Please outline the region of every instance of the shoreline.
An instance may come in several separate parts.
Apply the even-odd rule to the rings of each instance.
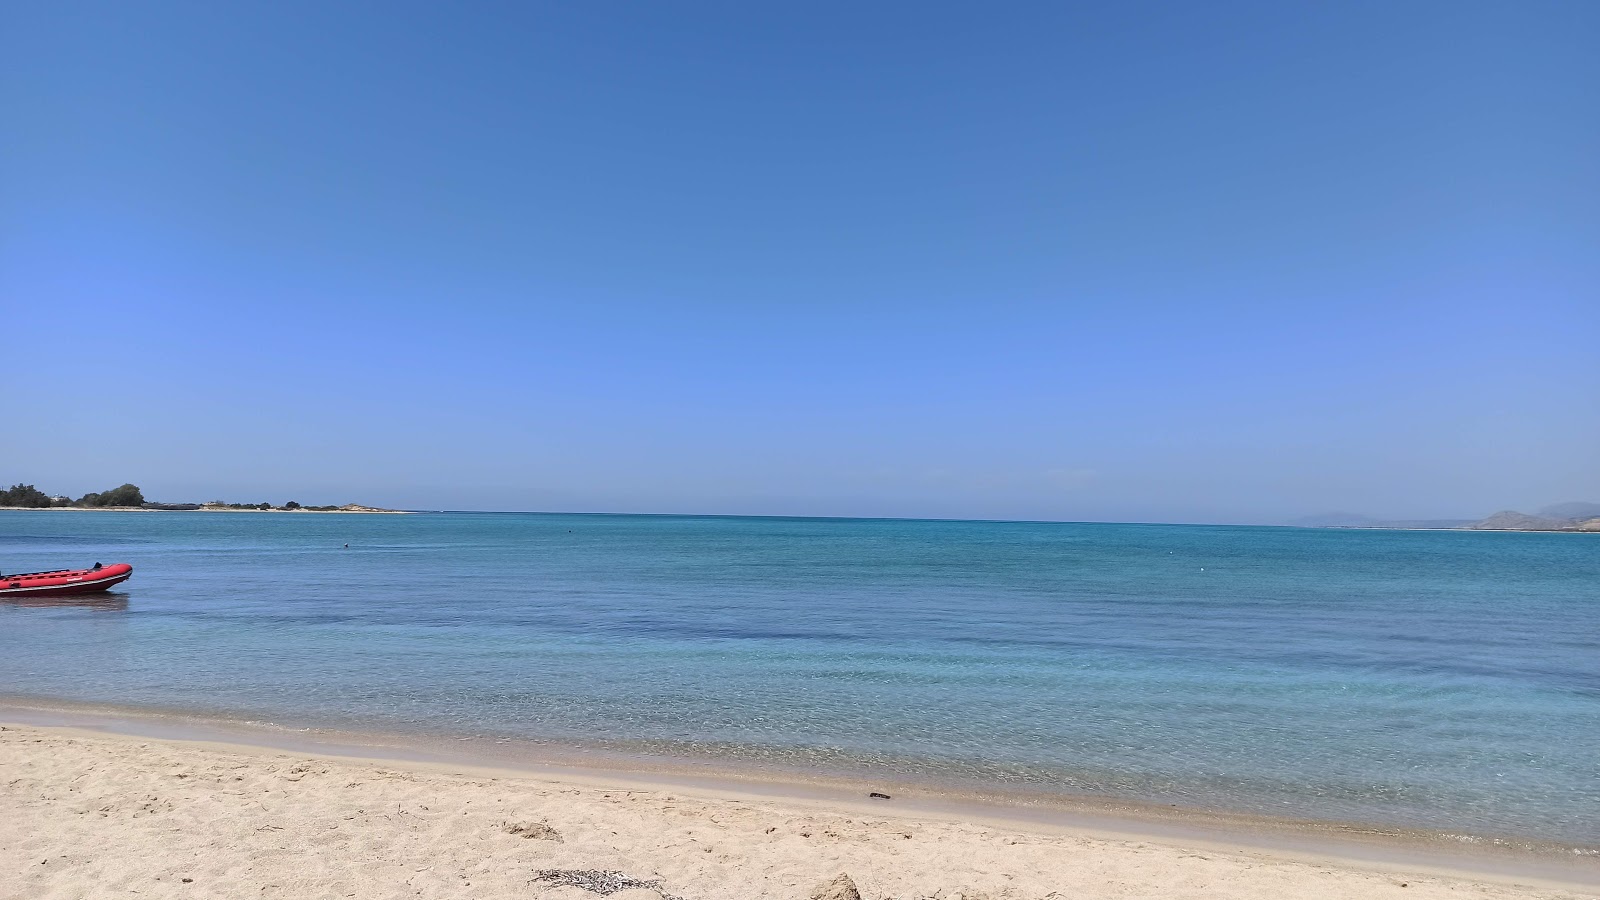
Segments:
[[[359,765],[379,765],[413,771],[527,780],[593,789],[668,791],[719,801],[779,803],[837,815],[886,816],[1103,841],[1140,841],[1189,850],[1266,855],[1274,859],[1337,865],[1367,871],[1413,873],[1600,893],[1600,848],[1366,825],[1282,818],[1088,797],[1073,799],[991,791],[963,790],[907,780],[776,771],[706,761],[639,757],[615,752],[491,739],[450,738],[438,735],[343,731],[140,708],[0,696],[0,725],[122,741],[151,741],[243,753],[302,756]],[[870,790],[891,794],[890,801],[869,799]]]
[[[1447,527],[1373,526],[1310,526],[1287,525],[1283,526],[1264,526],[1274,527],[1296,528],[1310,530],[1360,531],[1381,531],[1455,533],[1528,534],[1600,534],[1600,530],[1578,528],[1534,529]]]
[[[1036,520],[942,519],[812,516],[752,516],[706,513],[645,513],[447,510],[442,512],[476,513],[508,515],[652,516],[670,518],[840,519],[850,521],[879,521],[979,522],[1005,524],[1113,525],[1133,525],[1267,528],[1305,530],[1422,532],[1433,533],[1548,534],[1600,534],[1600,529],[1569,528],[1547,529],[1531,529],[1355,525],[1308,525],[1261,523],[1239,523],[1083,522],[1072,520]],[[145,512],[285,513],[413,515],[441,511],[371,508],[322,510],[318,509],[240,509],[221,507],[190,509],[148,509],[141,507],[0,507],[1,511]]]
[[[20,511],[43,512],[61,511],[84,512],[195,513],[271,513],[304,514],[411,515],[418,511],[372,508],[346,509],[290,509],[276,508],[265,510],[218,507],[190,509],[155,509],[140,507],[85,507],[63,506],[59,507],[0,507],[0,511]]]

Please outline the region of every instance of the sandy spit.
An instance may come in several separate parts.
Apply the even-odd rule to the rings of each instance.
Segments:
[[[1280,857],[1261,851],[1187,847],[1158,841],[1012,830],[986,825],[836,810],[778,800],[701,796],[672,788],[638,789],[381,762],[310,756],[269,749],[161,740],[56,728],[7,725],[0,735],[0,898],[203,897],[300,898],[549,898],[553,900],[741,900],[809,897],[844,873],[867,900],[1096,900],[1100,898],[1351,898],[1475,898],[1572,898],[1595,895],[1541,885],[1483,881],[1471,876],[1374,870],[1347,862]],[[646,884],[603,895],[614,885]]]
[[[292,509],[274,508],[266,510],[254,509],[238,509],[226,507],[205,507],[189,510],[168,510],[128,506],[94,507],[0,507],[4,511],[51,512],[124,512],[157,513],[283,513],[299,515],[359,514],[412,515],[414,511],[367,507],[352,504],[334,509]]]

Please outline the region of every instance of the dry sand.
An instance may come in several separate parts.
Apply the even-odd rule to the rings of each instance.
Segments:
[[[958,900],[1176,898],[1567,898],[1593,895],[1581,888],[1457,874],[1378,869],[1343,860],[1294,858],[1271,852],[936,820],[778,799],[742,798],[661,786],[644,789],[428,765],[311,756],[272,749],[110,735],[74,729],[9,725],[0,730],[0,898],[184,897],[189,898],[537,898],[593,900],[602,894],[540,878],[541,870],[601,870],[660,885],[609,894],[612,900],[808,898],[824,883],[846,873],[867,900],[884,898]]]

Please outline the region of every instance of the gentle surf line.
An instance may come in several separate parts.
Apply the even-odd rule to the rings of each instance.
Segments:
[[[1600,848],[1507,838],[1267,816],[1087,797],[966,789],[915,780],[766,769],[742,763],[624,754],[612,750],[530,741],[335,729],[131,706],[69,702],[0,694],[0,725],[211,747],[233,751],[310,756],[453,774],[528,779],[597,788],[678,791],[719,799],[784,801],[836,812],[969,823],[1035,832],[1151,842],[1222,852],[1255,852],[1298,861],[1343,863],[1381,871],[1423,873],[1561,889],[1600,889]],[[890,793],[891,801],[867,799],[870,791]]]

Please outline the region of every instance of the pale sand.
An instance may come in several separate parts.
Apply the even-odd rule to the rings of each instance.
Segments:
[[[533,775],[500,776],[461,767],[310,756],[269,748],[110,735],[77,729],[10,725],[0,728],[0,898],[201,897],[301,898],[500,897],[593,900],[601,895],[539,881],[537,872],[552,869],[614,870],[639,879],[660,879],[660,891],[689,900],[808,898],[818,884],[847,872],[867,899],[1137,898],[1564,898],[1591,896],[1584,887],[1431,872],[1381,871],[1344,860],[1292,858],[1267,852],[915,818],[812,803],[680,790],[607,787],[591,779],[559,780]],[[609,895],[617,900],[657,900],[658,891],[639,888]],[[526,825],[547,825],[528,838],[512,831]]]

